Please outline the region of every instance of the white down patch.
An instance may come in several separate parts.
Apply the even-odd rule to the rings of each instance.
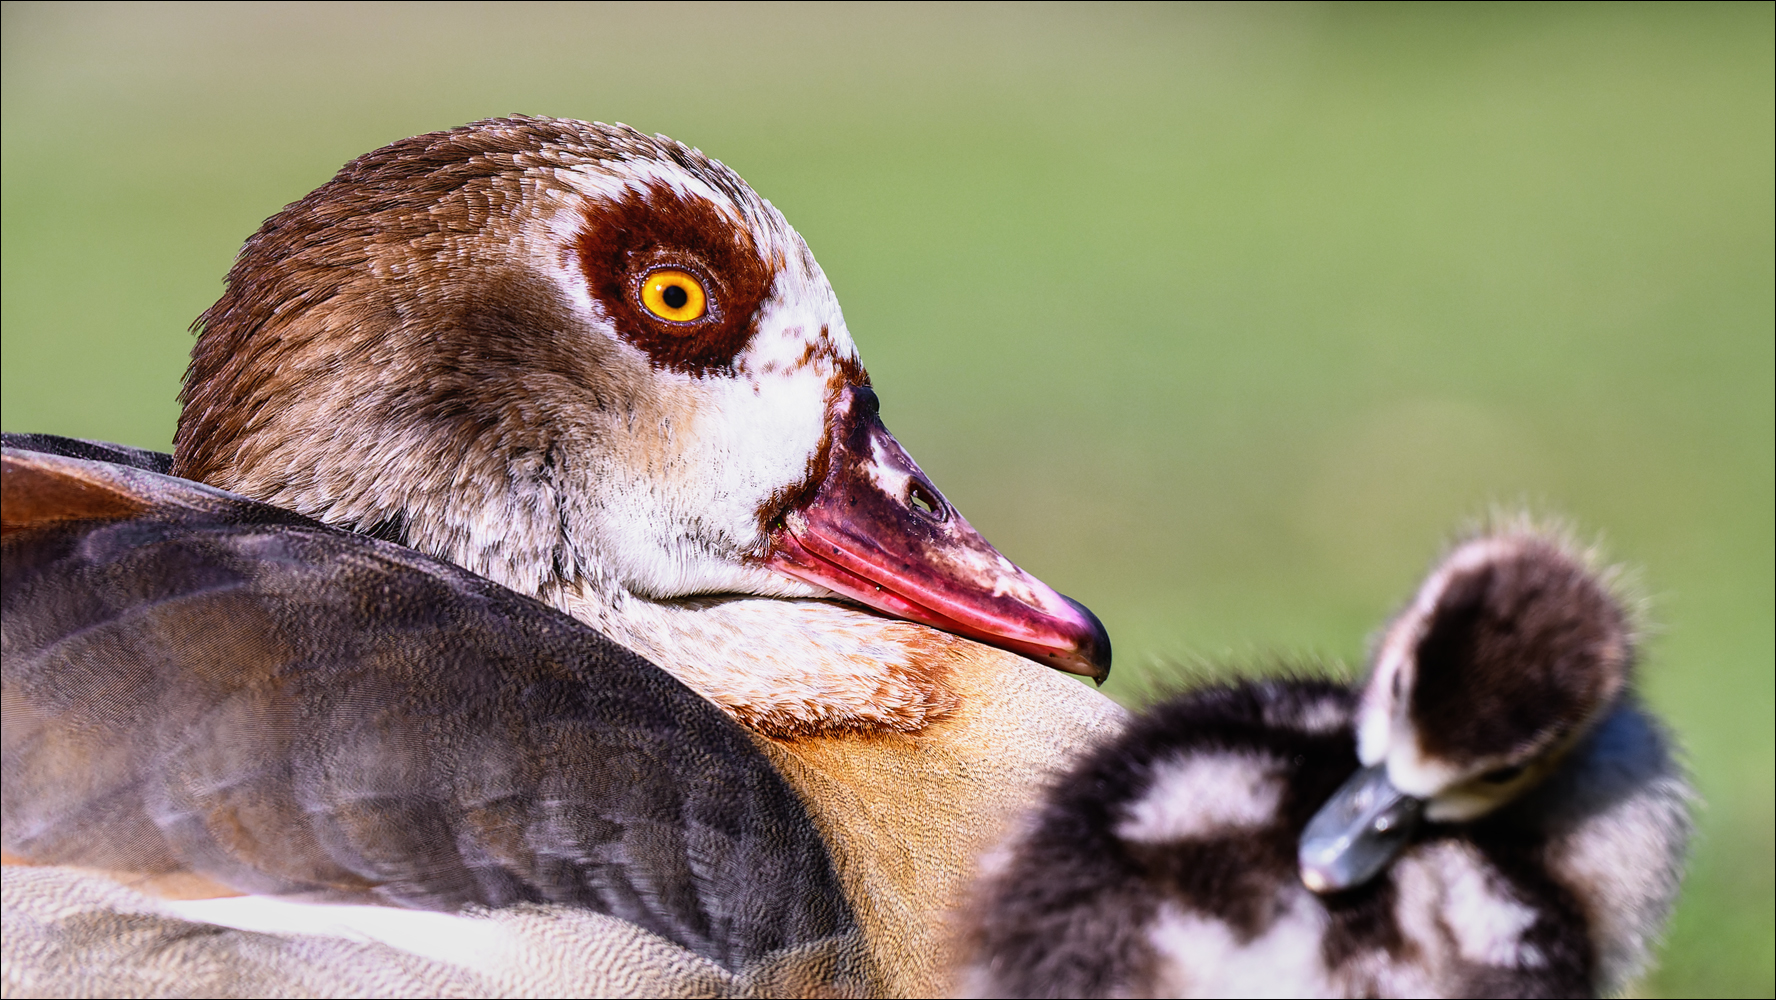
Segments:
[[[1205,755],[1182,755],[1162,760],[1152,767],[1152,780],[1145,794],[1128,806],[1116,832],[1123,840],[1142,843],[1162,843],[1231,835],[1274,822],[1283,789],[1278,760],[1253,754],[1220,753]]]
[[[1324,734],[1347,731],[1351,724],[1351,711],[1338,698],[1322,697],[1303,704],[1288,702],[1274,702],[1266,704],[1263,709],[1263,717],[1266,726],[1277,729],[1291,729],[1314,734]]]
[[[1585,909],[1597,958],[1597,981],[1609,994],[1640,973],[1679,892],[1688,827],[1688,788],[1674,776],[1666,775],[1648,784],[1630,797],[1593,816],[1553,844],[1550,873],[1578,896]]]
[[[1522,936],[1536,921],[1536,912],[1516,896],[1472,845],[1456,842],[1442,842],[1412,850],[1395,863],[1394,874],[1397,890],[1396,918],[1405,936],[1427,956],[1446,955],[1451,950],[1467,963],[1503,968],[1542,968],[1547,959],[1536,946],[1523,941]]]
[[[1324,908],[1303,890],[1292,891],[1287,907],[1263,933],[1242,944],[1224,921],[1191,913],[1171,902],[1162,904],[1146,935],[1160,958],[1153,995],[1180,997],[1323,997],[1343,995],[1333,985],[1321,960],[1321,943],[1327,925]]]

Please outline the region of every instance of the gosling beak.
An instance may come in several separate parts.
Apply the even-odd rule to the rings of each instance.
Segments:
[[[869,387],[846,387],[835,404],[827,473],[809,498],[793,504],[780,515],[764,564],[778,571],[824,587],[874,609],[997,646],[1102,683],[1110,670],[1111,646],[1103,625],[1087,608],[1053,590],[1003,557],[950,505],[880,421],[878,398]]]
[[[1301,880],[1313,893],[1330,893],[1361,886],[1381,872],[1408,842],[1422,814],[1425,800],[1400,792],[1388,778],[1385,763],[1360,769],[1346,781],[1308,823],[1299,842],[1298,860]]]

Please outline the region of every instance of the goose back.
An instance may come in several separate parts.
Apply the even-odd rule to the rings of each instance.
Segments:
[[[772,955],[854,935],[855,923],[822,839],[795,793],[741,728],[676,679],[564,614],[425,555],[151,471],[8,448],[5,554],[5,842],[14,857],[156,878],[200,875],[241,891],[447,910],[546,902],[618,918],[733,973]],[[59,489],[79,516],[26,518]],[[107,517],[79,507],[80,497],[103,494],[115,504]],[[114,508],[135,501],[141,509],[120,517]],[[35,507],[12,498],[34,490]]]

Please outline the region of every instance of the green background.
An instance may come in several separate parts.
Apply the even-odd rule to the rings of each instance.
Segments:
[[[1455,528],[1494,505],[1560,514],[1634,568],[1650,607],[1642,688],[1686,743],[1705,804],[1688,888],[1648,994],[1772,995],[1773,622],[1772,5],[1718,6],[756,7],[646,6],[4,7],[3,426],[168,447],[191,320],[211,301],[241,239],[352,157],[400,137],[513,111],[629,123],[695,144],[736,168],[804,233],[837,288],[893,429],[973,523],[1011,557],[1100,612],[1118,645],[1112,695],[1134,703],[1183,674],[1318,656],[1360,668],[1366,642]]]

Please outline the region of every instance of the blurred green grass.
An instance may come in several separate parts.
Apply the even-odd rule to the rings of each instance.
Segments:
[[[1769,995],[1776,990],[1773,453],[1773,39],[1771,5],[1073,7],[57,6],[6,3],[0,109],[0,419],[5,426],[167,447],[191,321],[211,300],[240,240],[351,157],[406,135],[513,111],[625,122],[696,144],[733,166],[798,225],[835,283],[895,431],[969,518],[1014,559],[1101,613],[1118,646],[1113,695],[1136,701],[1180,662],[1254,663],[1273,653],[1360,662],[1365,641],[1456,526],[1495,503],[1561,513],[1638,568],[1653,610],[1642,687],[1686,743],[1706,803],[1691,880],[1649,995]]]

